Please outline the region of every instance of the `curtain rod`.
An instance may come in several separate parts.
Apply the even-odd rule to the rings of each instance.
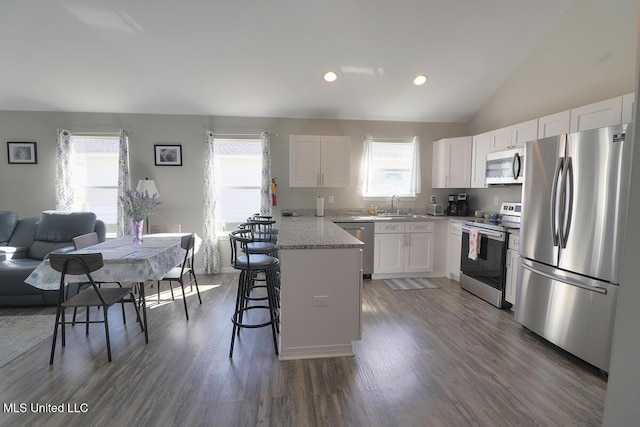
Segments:
[[[387,142],[385,141],[394,142],[406,142],[408,138],[409,141],[413,140],[414,136],[410,136],[412,137],[406,137],[406,139],[403,137],[396,137],[392,138],[390,137],[386,138],[376,137],[372,137],[372,140],[376,141]],[[362,140],[364,140],[368,137],[362,137]]]
[[[262,133],[217,133],[213,131],[214,138],[217,137],[227,138],[248,137],[262,137]],[[278,134],[274,134],[267,131],[264,132],[268,134],[271,136],[278,136]]]
[[[107,137],[119,136],[120,130],[118,129],[117,131],[107,132],[99,132],[91,131],[93,132],[88,132],[77,130],[69,130],[72,136],[91,136],[98,137],[102,136]],[[127,131],[125,128],[125,134],[128,136],[133,135],[133,132]]]

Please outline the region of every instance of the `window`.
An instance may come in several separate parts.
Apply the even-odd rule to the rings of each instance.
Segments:
[[[94,212],[106,225],[108,237],[116,237],[118,180],[119,160],[119,139],[118,135],[103,137],[71,135],[71,143],[73,151],[72,158],[72,168],[74,199],[73,210]]]
[[[410,141],[383,141],[372,138],[366,138],[361,181],[363,197],[389,197],[396,194],[407,197],[413,197],[420,192],[419,184],[420,180],[419,153],[419,143],[417,137]]]
[[[216,214],[217,231],[231,231],[236,229],[238,224],[245,222],[249,216],[260,211],[262,174],[262,139],[224,139],[214,138],[214,154]]]

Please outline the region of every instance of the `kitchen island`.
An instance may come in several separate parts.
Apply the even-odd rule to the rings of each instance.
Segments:
[[[278,240],[281,269],[280,360],[345,356],[353,356],[352,341],[361,339],[362,279],[362,243],[328,219],[321,217],[282,217],[278,222],[279,236]]]

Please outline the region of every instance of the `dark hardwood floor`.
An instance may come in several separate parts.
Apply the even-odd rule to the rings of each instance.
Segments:
[[[68,328],[66,349],[58,347],[53,367],[49,366],[50,339],[42,342],[21,357],[0,369],[0,426],[85,426],[89,425],[212,426],[530,426],[601,425],[607,381],[594,368],[540,340],[516,323],[508,310],[500,310],[459,288],[457,283],[444,279],[434,279],[442,288],[410,291],[392,291],[381,281],[364,281],[363,338],[354,344],[355,357],[286,361],[280,362],[274,354],[270,329],[244,330],[231,360],[228,356],[231,327],[230,316],[235,299],[236,275],[226,274],[214,276],[199,276],[203,301],[200,306],[194,293],[188,296],[190,320],[186,322],[183,307],[176,292],[176,302],[157,305],[150,289],[150,344],[146,344],[129,306],[127,326],[123,326],[119,306],[110,310],[113,362],[108,364],[102,325],[94,325],[86,338],[83,326]],[[9,413],[4,410],[7,404],[77,405],[78,413]],[[0,315],[41,313],[50,309],[0,309]]]

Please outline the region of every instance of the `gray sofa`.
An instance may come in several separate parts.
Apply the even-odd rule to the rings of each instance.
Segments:
[[[57,291],[44,291],[29,285],[23,282],[51,251],[67,251],[73,249],[73,238],[80,235],[96,231],[101,242],[105,241],[106,229],[103,221],[96,219],[96,215],[91,212],[76,212],[46,211],[39,217],[19,219],[15,212],[5,211],[0,211],[0,306],[16,306],[55,305],[57,301]]]

